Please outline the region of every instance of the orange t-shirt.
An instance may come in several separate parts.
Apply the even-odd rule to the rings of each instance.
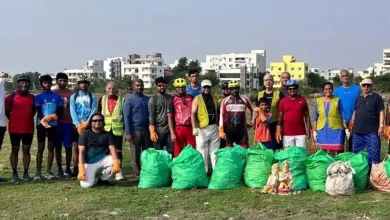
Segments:
[[[256,123],[254,139],[255,143],[258,142],[267,142],[271,141],[271,137],[269,127],[269,123],[268,125],[267,121],[272,115],[269,113],[260,113],[260,112],[259,108],[255,108],[254,111],[256,111],[258,113],[258,117],[256,118],[255,125]]]

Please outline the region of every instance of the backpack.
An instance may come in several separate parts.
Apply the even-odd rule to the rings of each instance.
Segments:
[[[92,99],[93,101],[92,97],[92,93],[88,92],[88,94],[90,101],[90,109],[92,109]],[[77,92],[75,93],[74,94],[74,100],[76,103],[76,100],[78,96],[78,92]]]

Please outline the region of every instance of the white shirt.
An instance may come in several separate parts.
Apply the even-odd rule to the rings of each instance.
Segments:
[[[0,78],[0,125],[1,127],[5,127],[6,125],[5,107],[5,95],[4,82],[2,78]]]

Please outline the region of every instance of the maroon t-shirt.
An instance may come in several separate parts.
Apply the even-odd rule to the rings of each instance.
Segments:
[[[72,119],[70,113],[70,98],[71,96],[74,92],[70,90],[67,89],[63,90],[57,89],[53,91],[59,95],[60,95],[64,102],[64,111],[63,116],[59,118],[58,122],[63,123],[71,123],[72,125]]]
[[[283,112],[283,135],[287,136],[302,135],[306,135],[306,130],[304,120],[305,113],[309,111],[307,102],[305,98],[301,96],[299,96],[294,100],[289,97],[286,97],[281,100],[279,104],[279,112]]]

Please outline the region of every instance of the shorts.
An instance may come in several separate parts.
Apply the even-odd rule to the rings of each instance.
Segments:
[[[6,127],[4,126],[0,126],[0,150],[1,148],[3,143],[4,137],[6,131]]]
[[[122,150],[123,140],[123,136],[117,136],[112,133],[112,130],[109,132],[113,135],[115,144],[115,148],[117,152],[121,152]]]
[[[292,136],[283,136],[283,142],[284,148],[287,148],[291,146],[294,146],[306,148],[306,135],[294,135]]]
[[[10,138],[11,146],[20,146],[20,142],[22,142],[22,145],[26,145],[31,146],[33,138],[33,134],[17,133],[10,133]]]
[[[70,148],[72,147],[73,137],[73,124],[69,123],[61,123],[59,122],[57,126],[57,133],[55,141],[55,147],[60,148],[63,146],[66,148]]]
[[[79,135],[80,136],[77,130],[75,125],[73,125],[72,141],[74,143],[78,143],[79,139]]]
[[[37,125],[37,139],[38,143],[46,142],[45,141],[46,136],[48,140],[48,141],[53,143],[55,140],[57,133],[57,126],[52,126],[49,128],[45,128],[41,124]]]
[[[242,147],[247,148],[249,144],[248,143],[248,133],[246,128],[239,128],[229,127],[225,127],[226,141],[226,146],[228,147],[232,147],[234,142],[235,143],[238,144]]]

